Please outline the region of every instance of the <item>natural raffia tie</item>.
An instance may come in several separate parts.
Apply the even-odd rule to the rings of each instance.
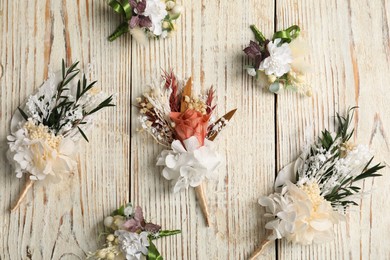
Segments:
[[[15,204],[14,205],[11,209],[11,212],[13,212],[18,209],[21,203],[25,197],[27,193],[34,183],[35,181],[30,179],[30,177],[28,176],[23,189],[19,195],[19,197]]]

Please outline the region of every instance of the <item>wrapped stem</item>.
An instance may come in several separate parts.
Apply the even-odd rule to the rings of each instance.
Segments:
[[[27,193],[34,183],[35,182],[28,177],[27,178],[27,179],[23,189],[19,195],[19,197],[15,204],[14,205],[11,209],[11,212],[13,212],[18,209],[21,203],[25,197]]]
[[[264,240],[263,240],[259,246],[252,254],[249,259],[249,260],[253,260],[255,259],[262,254],[265,249],[267,248],[270,243],[274,241],[275,240],[270,240],[266,239]]]
[[[265,36],[262,33],[255,25],[251,25],[250,28],[254,34],[257,41],[261,44],[263,44],[266,40]]]
[[[197,199],[201,209],[202,213],[204,217],[206,226],[209,227],[210,227],[210,219],[207,200],[205,198],[204,189],[203,184],[198,185],[200,186],[195,187],[195,191]]]
[[[114,32],[108,38],[108,40],[112,42],[113,41],[122,35],[128,32],[129,32],[129,26],[127,21],[119,25]]]

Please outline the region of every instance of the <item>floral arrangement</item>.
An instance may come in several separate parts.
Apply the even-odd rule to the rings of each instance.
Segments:
[[[350,141],[354,130],[349,130],[355,107],[347,111],[347,117],[342,117],[337,113],[338,127],[336,133],[325,130],[315,143],[294,162],[288,165],[278,173],[275,183],[275,193],[268,196],[264,196],[259,199],[259,204],[267,209],[265,216],[273,218],[264,226],[272,233],[257,251],[253,254],[252,259],[260,254],[265,245],[272,240],[285,238],[293,243],[304,245],[309,245],[313,243],[324,243],[334,239],[333,226],[346,218],[343,214],[347,208],[354,205],[359,205],[354,200],[361,197],[362,191],[357,182],[364,179],[380,176],[377,172],[385,166],[380,164],[372,165],[373,158],[367,146],[359,144],[355,144]]]
[[[143,129],[147,132],[160,144],[168,149],[162,151],[157,160],[157,165],[164,167],[162,171],[162,176],[168,180],[173,181],[173,191],[178,192],[194,186],[206,221],[206,225],[209,225],[209,215],[202,185],[204,180],[212,178],[216,169],[221,162],[221,158],[216,151],[212,142],[217,135],[228,123],[234,114],[236,110],[231,111],[216,121],[213,113],[216,106],[213,105],[214,95],[214,91],[212,87],[207,91],[206,95],[197,97],[192,94],[192,83],[190,78],[184,86],[184,82],[178,80],[174,73],[169,73],[165,72],[161,86],[157,87],[152,86],[150,90],[137,99],[138,106],[140,113],[139,119]]]
[[[112,96],[107,97],[95,87],[96,81],[89,83],[84,75],[82,80],[78,80],[77,87],[74,83],[74,78],[79,74],[78,61],[67,68],[62,60],[62,73],[52,74],[46,82],[40,87],[36,93],[28,97],[26,103],[19,107],[11,121],[11,134],[7,137],[9,148],[7,155],[16,173],[16,177],[20,178],[24,175],[28,177],[26,184],[16,204],[11,210],[17,209],[33,182],[48,179],[57,182],[61,180],[63,176],[75,172],[77,166],[74,156],[77,150],[76,145],[81,136],[88,142],[85,131],[92,126],[95,113],[103,108],[112,106]]]
[[[296,24],[284,30],[275,32],[271,40],[265,38],[263,34],[259,31],[255,25],[251,25],[250,27],[254,34],[256,41],[250,41],[249,46],[244,49],[244,51],[248,57],[254,60],[254,64],[246,67],[247,72],[250,76],[254,76],[258,79],[262,78],[269,82],[268,90],[273,93],[279,93],[286,89],[296,91],[307,96],[312,96],[311,87],[305,83],[305,77],[304,75],[307,69],[307,66],[303,60],[303,55],[305,48],[301,41],[294,40],[299,36],[300,29]]]
[[[151,223],[147,223],[144,219],[142,209],[138,206],[134,208],[130,202],[116,210],[109,216],[104,219],[104,224],[108,231],[109,232],[103,234],[106,236],[106,242],[103,247],[92,253],[89,253],[87,259],[93,259],[122,260],[120,259],[132,260],[141,259],[141,257],[145,256],[147,260],[161,260],[163,259],[153,242],[156,239],[181,233],[181,230],[161,230],[161,226]]]
[[[108,3],[111,8],[125,19],[117,28],[113,34],[108,37],[109,41],[113,41],[123,34],[128,32],[140,43],[146,43],[147,37],[160,38],[165,38],[175,31],[175,23],[182,11],[182,7],[176,3],[176,0],[110,0]]]

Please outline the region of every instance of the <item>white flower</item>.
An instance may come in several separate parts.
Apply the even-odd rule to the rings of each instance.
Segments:
[[[190,186],[193,187],[199,186],[205,178],[211,178],[213,172],[221,162],[220,156],[215,152],[212,142],[206,139],[204,146],[199,147],[199,140],[193,136],[184,141],[184,147],[179,140],[175,140],[172,144],[172,150],[163,150],[158,158],[157,165],[165,166],[162,172],[163,177],[169,180],[173,180],[175,183],[174,188],[174,192],[177,192],[181,190],[186,189]]]
[[[290,48],[288,43],[284,43],[280,46],[277,45],[282,41],[278,38],[273,41],[268,43],[267,48],[269,52],[270,56],[266,58],[260,63],[259,70],[265,71],[265,74],[268,75],[274,74],[276,77],[280,77],[289,72],[290,70],[290,64],[292,61],[292,56]]]
[[[147,0],[145,10],[143,14],[144,16],[148,16],[151,19],[152,23],[152,27],[151,29],[153,33],[157,36],[161,35],[162,31],[162,22],[166,15],[168,14],[166,10],[166,6],[165,3],[159,0]]]
[[[299,187],[288,181],[281,192],[272,194],[268,197],[264,196],[259,199],[259,204],[266,207],[266,216],[277,217],[267,223],[265,228],[273,230],[273,234],[267,239],[278,239],[285,238],[289,241],[304,245],[327,242],[333,240],[334,236],[333,229],[333,225],[344,219],[344,216],[335,211],[329,202],[324,199],[320,194],[320,190],[317,183],[313,182]]]
[[[47,127],[42,125],[35,125],[31,119],[23,125],[24,126],[7,137],[9,146],[8,157],[15,170],[17,178],[21,178],[24,173],[29,173],[32,180],[42,180],[49,176],[59,180],[61,179],[63,174],[69,174],[76,170],[76,161],[72,158],[74,151],[74,142],[69,138],[65,138],[61,136],[55,136],[54,134],[50,133]]]
[[[124,209],[124,215],[127,217],[131,217],[129,216],[133,215],[134,211],[133,207],[131,203],[129,203],[129,205],[128,203]]]
[[[358,174],[360,174],[372,156],[369,149],[366,145],[361,145],[361,144],[348,151],[346,151],[346,155],[345,157],[340,159],[336,162],[335,167],[336,171],[343,175],[354,176],[354,177]]]
[[[114,232],[116,236],[118,236],[119,245],[118,246],[122,253],[123,253],[127,260],[137,260],[141,259],[142,254],[147,256],[148,252],[149,241],[148,238],[148,232],[142,232],[139,234],[122,230],[118,230]]]
[[[247,71],[248,75],[252,76],[256,76],[256,74],[257,74],[255,69],[253,68],[247,68]]]
[[[161,37],[163,38],[167,38],[168,36],[168,31],[164,30],[163,32],[162,30]]]

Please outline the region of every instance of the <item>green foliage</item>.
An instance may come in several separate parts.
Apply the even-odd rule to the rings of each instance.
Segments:
[[[122,206],[114,211],[113,211],[111,215],[114,216],[116,215],[125,216],[124,213],[125,205]]]
[[[95,107],[87,111],[79,102],[81,97],[83,97],[86,93],[92,89],[96,82],[88,83],[84,74],[82,80],[78,80],[77,85],[76,99],[72,98],[68,93],[70,90],[69,83],[73,81],[80,71],[77,67],[80,62],[75,62],[68,68],[66,68],[64,59],[62,62],[62,67],[61,71],[62,79],[57,85],[55,94],[52,98],[55,103],[53,107],[49,112],[46,117],[41,119],[41,123],[49,128],[54,134],[58,134],[64,126],[70,123],[72,125],[71,129],[77,128],[83,138],[88,142],[88,139],[86,135],[79,126],[88,123],[84,120],[89,116],[97,112],[103,108],[114,106],[112,95],[107,98]],[[82,114],[82,119],[72,121],[67,114],[70,111],[75,111],[81,108]],[[22,109],[18,108],[19,111],[25,120],[28,120],[28,116]],[[65,136],[70,130],[60,133]],[[40,97],[39,100],[42,101],[44,97]],[[42,112],[38,115],[42,116]]]
[[[254,25],[251,25],[250,28],[254,34],[255,38],[259,43],[261,45],[263,45],[265,43],[266,39],[262,32]]]
[[[328,130],[324,130],[321,137],[319,137],[319,142],[324,149],[334,154],[324,165],[327,163],[331,163],[331,167],[321,176],[320,183],[327,182],[332,176],[334,172],[335,161],[341,157],[342,153],[341,149],[343,144],[350,140],[354,132],[354,128],[350,129],[350,125],[353,119],[354,111],[357,107],[353,107],[347,110],[347,114],[344,118],[338,114],[336,116],[338,125],[335,139]],[[384,165],[378,164],[371,166],[374,157],[372,157],[361,172],[361,173],[355,176],[346,176],[341,180],[339,184],[334,186],[333,190],[328,194],[323,197],[328,201],[330,201],[333,206],[338,206],[347,207],[350,205],[358,205],[354,201],[346,199],[351,196],[361,192],[361,188],[355,185],[356,182],[367,178],[377,177],[382,175],[377,173],[380,169],[384,168]],[[311,156],[317,152],[312,148],[310,155]]]
[[[382,176],[381,174],[375,173],[386,166],[379,164],[370,167],[371,164],[374,157],[372,157],[366,165],[360,174],[356,175],[357,176],[346,177],[340,184],[335,186],[331,193],[323,197],[327,200],[331,202],[332,206],[342,206],[345,208],[350,205],[357,205],[357,203],[349,200],[344,200],[348,197],[360,193],[361,188],[357,186],[354,186],[354,183],[358,181],[363,179],[377,177]]]

